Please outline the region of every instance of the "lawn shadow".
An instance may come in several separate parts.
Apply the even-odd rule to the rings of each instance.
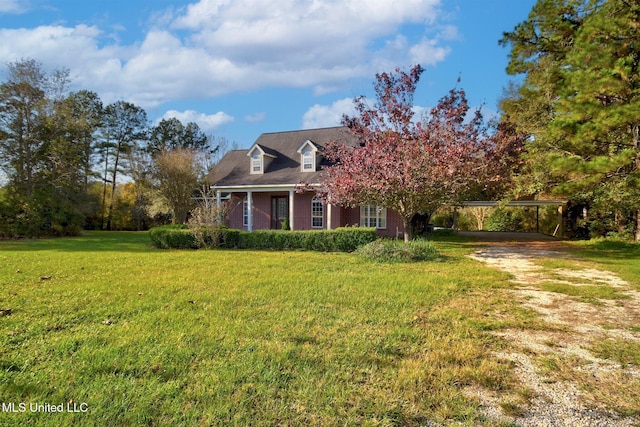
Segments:
[[[85,231],[82,236],[53,238],[12,240],[0,241],[0,250],[21,251],[29,252],[46,251],[79,252],[147,252],[155,250],[151,247],[147,232],[97,231]]]
[[[604,240],[587,241],[586,244],[577,244],[575,247],[578,252],[595,259],[604,260],[636,259],[640,259],[640,244],[631,242]]]

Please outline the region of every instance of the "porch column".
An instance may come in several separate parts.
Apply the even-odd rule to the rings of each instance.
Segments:
[[[289,190],[289,226],[291,230],[294,230],[294,211],[295,213],[294,206],[294,194],[295,194],[294,190]]]
[[[222,222],[222,217],[220,209],[221,207],[221,191],[217,189],[216,194],[216,209],[217,207],[216,214],[216,221],[218,225],[223,225]]]
[[[327,210],[327,216],[326,214],[327,220],[327,230],[331,230],[332,228],[332,205],[329,203],[328,202],[326,206]]]
[[[253,229],[253,208],[252,191],[247,191],[247,211],[248,209],[247,227],[248,231],[252,231]]]

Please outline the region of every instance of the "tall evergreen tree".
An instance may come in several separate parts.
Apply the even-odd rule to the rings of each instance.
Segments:
[[[82,172],[90,167],[82,162],[82,150],[75,137],[78,120],[73,115],[68,101],[64,98],[68,81],[68,71],[63,69],[47,73],[36,60],[22,60],[8,65],[9,79],[0,86],[0,125],[2,129],[0,141],[0,157],[3,169],[9,180],[8,193],[11,198],[11,212],[5,212],[4,221],[13,223],[11,234],[23,234],[32,235],[77,233],[82,226],[83,215],[78,208],[82,203],[85,190],[82,184]]]
[[[607,207],[620,229],[627,218],[635,217],[636,239],[640,240],[640,151],[639,147],[640,105],[638,66],[640,62],[640,4],[625,0],[540,0],[534,7],[527,21],[517,26],[513,32],[506,33],[501,43],[511,46],[509,72],[526,76],[522,84],[501,102],[505,120],[514,123],[519,131],[531,136],[527,144],[527,168],[520,181],[525,191],[551,191],[586,203],[592,207]]]
[[[100,146],[105,167],[104,172],[104,196],[106,196],[107,188],[107,183],[110,183],[109,205],[106,212],[106,219],[103,227],[110,231],[118,175],[126,171],[126,156],[147,137],[147,116],[145,110],[131,103],[123,101],[118,101],[109,105],[105,108],[104,115],[103,140]]]
[[[8,64],[8,79],[0,85],[0,126],[3,131],[3,136],[0,142],[0,159],[1,165],[10,182],[13,191],[28,198],[31,197],[37,185],[37,173],[42,170],[44,154],[43,149],[44,140],[42,135],[46,120],[48,99],[46,91],[47,81],[47,76],[43,69],[41,64],[34,60],[23,60]]]

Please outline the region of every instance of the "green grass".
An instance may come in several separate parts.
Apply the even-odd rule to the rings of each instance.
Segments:
[[[87,413],[20,413],[0,412],[0,426],[131,425],[177,426],[368,425],[423,425],[432,422],[475,426],[487,423],[480,410],[480,402],[464,394],[465,387],[474,386],[505,394],[502,409],[517,415],[526,405],[526,392],[513,375],[513,365],[492,355],[510,345],[491,334],[500,329],[542,329],[546,327],[533,311],[523,308],[502,290],[512,287],[508,276],[463,256],[478,246],[472,239],[449,236],[433,238],[441,261],[401,264],[371,263],[352,254],[301,251],[159,250],[149,247],[147,233],[114,233],[92,232],[81,238],[0,241],[0,310],[12,310],[0,316],[0,403],[57,404],[71,402],[88,404]],[[640,280],[639,261],[624,257],[625,250],[606,256],[591,247],[580,247],[591,263],[612,265],[631,280]],[[637,349],[615,342],[601,351],[634,364]],[[636,398],[639,388],[629,381],[623,390]]]
[[[374,264],[344,253],[202,250],[197,252],[150,249],[146,233],[92,233],[80,238],[7,242],[0,242],[0,309],[12,309],[10,315],[0,316],[0,394],[3,403],[87,403],[87,413],[16,413],[0,412],[0,425],[351,425],[421,425],[430,420],[476,424],[483,421],[478,402],[460,393],[466,386],[475,385],[495,390],[509,389],[514,383],[508,364],[491,357],[491,350],[500,344],[490,330],[520,326],[532,321],[532,314],[518,309],[495,291],[508,285],[507,276],[461,256],[471,249],[464,243],[437,243],[447,261],[436,263]]]
[[[600,357],[613,360],[623,365],[631,365],[640,366],[640,344],[636,342],[631,342],[619,339],[610,339],[599,342],[593,346],[592,351]]]
[[[577,286],[564,283],[546,282],[538,285],[541,289],[550,292],[554,292],[576,297],[581,301],[596,304],[601,304],[600,300],[620,300],[629,299],[629,296],[622,291],[618,289],[603,285],[599,286],[595,285],[581,285]]]
[[[633,289],[640,290],[640,243],[632,243],[601,239],[589,241],[585,241],[573,242],[572,245],[575,249],[575,253],[581,257],[587,259],[601,268],[607,270],[617,273],[623,279],[629,282]]]

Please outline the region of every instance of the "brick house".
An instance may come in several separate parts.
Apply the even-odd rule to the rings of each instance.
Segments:
[[[262,134],[248,150],[233,150],[227,153],[208,175],[219,205],[223,200],[230,200],[228,227],[250,231],[261,229],[281,229],[285,220],[291,230],[333,229],[338,227],[358,225],[376,227],[380,236],[396,237],[404,232],[403,221],[394,211],[369,205],[352,208],[325,204],[312,188],[320,188],[324,166],[329,164],[322,155],[324,145],[335,140],[350,144],[357,143],[344,127],[326,128]],[[302,182],[311,191],[295,192]]]

